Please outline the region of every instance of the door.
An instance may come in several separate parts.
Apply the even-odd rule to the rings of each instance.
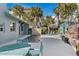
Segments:
[[[32,29],[30,27],[28,30],[28,34],[32,34]]]
[[[19,36],[20,34],[21,29],[20,31],[20,25],[19,28]]]

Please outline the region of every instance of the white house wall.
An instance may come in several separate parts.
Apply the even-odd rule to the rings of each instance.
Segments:
[[[1,22],[4,26],[4,31],[1,32],[0,30],[0,44],[2,44],[12,41],[19,39],[18,38],[19,31],[18,33],[19,25],[18,20],[14,19],[11,19],[4,15],[6,14],[2,13],[1,15],[0,13],[0,24]],[[15,31],[10,31],[10,21],[12,21],[16,22],[16,26]]]

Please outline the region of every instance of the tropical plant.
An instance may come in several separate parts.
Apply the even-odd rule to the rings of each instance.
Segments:
[[[31,15],[34,19],[35,25],[35,26],[39,27],[37,26],[41,26],[41,17],[43,16],[43,12],[42,12],[41,8],[37,7],[32,7],[31,10],[32,8]]]
[[[42,8],[36,7],[29,8],[31,9],[31,11],[27,13],[25,12],[24,11],[24,7],[22,7],[21,5],[17,5],[13,7],[12,10],[14,15],[19,17],[19,18],[24,20],[27,21],[28,21],[28,23],[34,26],[34,23],[37,28],[39,26],[40,28],[41,24],[41,18],[43,15],[43,13],[41,9]]]
[[[43,27],[47,27],[48,33],[49,35],[50,30],[50,26],[55,23],[53,18],[51,16],[47,16],[45,17],[47,18],[42,20],[43,26]]]
[[[75,3],[59,3],[57,8],[56,8],[54,12],[55,12],[56,15],[60,15],[60,19],[61,17],[60,21],[62,19],[63,20],[68,18],[69,17],[70,19],[70,15],[72,19],[73,17],[72,18],[73,13],[77,10],[77,4]]]
[[[68,18],[71,22],[73,19],[73,15],[77,9],[77,7],[78,7],[76,3],[72,3],[70,4],[66,4],[66,10],[67,8],[66,13],[69,18]]]
[[[76,53],[79,57],[79,43],[77,43],[76,48]]]
[[[58,17],[58,21],[59,23],[58,24],[60,28],[60,24],[64,23],[65,20],[67,20],[69,25],[70,24],[72,23],[70,22],[71,20],[72,22],[74,13],[77,9],[77,4],[75,3],[60,3],[59,2],[58,7],[56,7],[54,11],[57,17]],[[63,28],[64,30],[64,27]]]
[[[23,13],[24,7],[20,6],[21,5],[17,5],[13,7],[12,10],[14,15],[19,17],[20,18],[23,16],[24,12]]]

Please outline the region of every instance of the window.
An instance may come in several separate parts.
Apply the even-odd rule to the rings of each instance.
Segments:
[[[15,31],[15,23],[14,22],[10,22],[10,31]]]
[[[3,24],[0,24],[0,31],[3,31]]]

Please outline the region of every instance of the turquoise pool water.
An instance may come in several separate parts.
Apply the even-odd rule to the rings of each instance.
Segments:
[[[28,53],[30,51],[30,49],[33,45],[31,46],[31,44],[28,44],[28,43],[39,43],[39,42],[41,43],[39,40],[40,39],[40,36],[33,36],[29,38],[30,42],[26,43],[26,41],[17,41],[17,43],[16,44],[10,44],[10,45],[2,46],[2,47],[0,47],[0,55],[21,55],[21,56],[25,56],[25,55],[28,56]],[[36,47],[33,47],[33,49],[36,49],[37,48],[38,50],[34,50],[32,51],[32,55],[34,55],[35,54],[35,51],[37,54],[40,54],[42,49],[41,49],[41,44],[38,45],[36,45]],[[39,45],[40,45],[40,46]],[[39,46],[39,47],[38,47]]]
[[[8,51],[16,49],[24,48],[25,47],[29,47],[30,45],[23,44],[19,43],[21,44],[17,43],[15,44],[8,45],[1,47],[0,48],[0,52]]]

